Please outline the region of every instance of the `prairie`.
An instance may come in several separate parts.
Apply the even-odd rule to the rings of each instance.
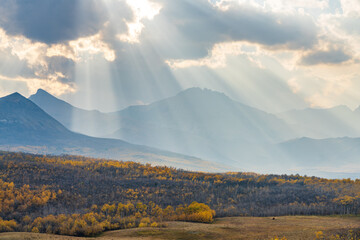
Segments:
[[[122,230],[110,231],[104,233],[95,238],[85,238],[33,233],[0,233],[0,240],[18,240],[22,239],[35,240],[40,240],[51,239],[58,240],[62,239],[67,240],[95,239],[108,240],[116,239],[129,240],[133,239],[152,240],[203,240],[220,239],[241,240],[246,239],[265,240],[277,237],[281,238],[285,237],[290,240],[297,240],[316,239],[316,232],[323,231],[323,237],[319,239],[331,239],[330,236],[341,235],[343,234],[348,235],[349,230],[353,230],[353,239],[360,239],[359,231],[360,227],[360,217],[322,216],[285,216],[281,217],[275,217],[274,221],[272,217],[239,217],[219,218],[212,224],[181,222],[167,222],[168,227],[162,228],[138,228]]]

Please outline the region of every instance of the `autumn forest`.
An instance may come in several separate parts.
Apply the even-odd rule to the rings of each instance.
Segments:
[[[356,214],[360,214],[360,180],[332,180],[294,175],[261,175],[249,173],[227,173],[217,174],[185,171],[173,168],[145,165],[133,162],[112,161],[74,156],[48,156],[6,152],[0,152],[0,218],[0,231],[22,231],[61,234],[79,236],[94,236],[106,230],[151,226],[156,227],[166,227],[165,221],[176,220],[211,223],[215,217],[234,216],[262,216]]]

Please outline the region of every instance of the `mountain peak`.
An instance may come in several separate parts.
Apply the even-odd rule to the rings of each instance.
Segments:
[[[22,108],[31,111],[38,111],[38,110],[42,111],[38,106],[28,99],[19,93],[17,92],[15,92],[11,94],[4,97],[0,98],[0,104],[2,108],[11,110],[15,110],[15,108]]]
[[[216,91],[206,88],[195,87],[191,87],[191,88],[186,89],[180,92],[179,94],[183,94],[188,93],[186,94],[192,93],[196,93],[209,94],[213,93],[225,95],[223,93]]]
[[[26,100],[26,98],[19,93],[18,92],[14,92],[14,93],[8,95],[4,97],[0,98],[0,100],[7,101],[18,102],[24,100]]]
[[[39,96],[48,97],[55,98],[53,95],[46,91],[40,88],[41,89],[38,89],[36,93],[30,96],[30,100],[33,96]]]
[[[58,122],[46,113],[39,107],[34,103],[20,94],[16,92],[0,99],[0,118],[2,121],[1,123],[0,134],[7,136],[8,139],[14,139],[16,135],[17,137],[28,134],[32,137],[32,134],[37,133],[43,136],[51,136],[49,135],[56,136],[53,134],[67,134],[69,131]],[[32,140],[36,140],[35,138]]]
[[[6,96],[4,97],[14,98],[18,98],[23,97],[20,93],[16,92],[13,93]]]
[[[229,99],[224,93],[220,92],[205,88],[193,87],[184,90],[177,94],[178,97],[182,97],[182,96],[195,98],[210,97],[217,97]]]
[[[40,106],[41,108],[42,106],[43,105],[39,103],[43,103],[54,104],[60,103],[64,104],[69,105],[68,103],[62,100],[57,98],[51,94],[46,91],[42,89],[38,89],[36,93],[30,96],[29,99]]]
[[[37,94],[43,94],[41,93],[50,94],[48,92],[40,88],[39,88],[36,93]]]

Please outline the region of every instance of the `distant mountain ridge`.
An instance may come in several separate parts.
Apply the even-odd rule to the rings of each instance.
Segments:
[[[295,137],[285,123],[275,116],[234,101],[222,93],[206,89],[191,88],[181,92],[175,96],[147,105],[131,106],[118,112],[110,113],[104,113],[96,112],[97,116],[88,111],[76,108],[54,97],[42,90],[29,98],[40,106],[48,113],[73,131],[96,136],[122,139],[134,143],[200,157],[220,162],[229,161],[235,161],[240,158],[249,157],[249,149],[260,149],[252,143],[260,141],[260,145],[266,145],[266,149],[271,147],[268,145]],[[96,131],[87,130],[92,123],[94,123]],[[262,154],[264,146],[260,146],[261,151],[256,151]]]
[[[319,175],[320,172],[326,177],[333,177],[339,175],[344,177],[347,176],[353,176],[359,179],[360,173],[360,138],[353,138],[345,137],[339,138],[313,139],[304,137],[280,143],[279,148],[281,149],[285,159],[289,159],[293,164],[294,168],[301,170],[302,169],[307,169],[308,174],[313,173]]]
[[[344,106],[327,109],[313,109],[293,110],[276,115],[267,113],[232,100],[224,94],[206,89],[193,88],[182,91],[175,96],[147,105],[131,106],[118,112],[110,113],[105,113],[103,118],[116,122],[106,131],[102,130],[103,122],[99,119],[97,129],[107,137],[122,139],[129,142],[194,156],[222,164],[226,164],[249,171],[270,172],[298,171],[304,174],[308,171],[328,177],[332,174],[355,174],[360,171],[355,165],[359,165],[360,153],[360,141],[358,137],[358,116],[360,109],[353,111]],[[46,98],[41,100],[43,105],[46,105]],[[59,121],[64,121],[60,114]],[[346,137],[348,133],[352,138]],[[53,112],[54,117],[58,116]],[[45,106],[49,110],[49,105]],[[316,140],[322,138],[326,139]]]
[[[100,138],[96,138],[72,132],[36,105],[36,104],[17,93],[0,98],[0,149],[4,150],[19,151],[34,153],[57,154],[68,154],[81,155],[93,157],[107,158],[136,161],[144,163],[148,163],[193,169],[213,171],[224,168],[197,158],[143,146],[131,144],[121,140]]]
[[[346,106],[338,106],[333,108],[325,109],[316,109],[310,108],[299,110],[291,110],[277,115],[284,120],[287,124],[292,125],[298,137],[307,137],[320,139],[323,138],[352,137],[360,137],[360,109],[353,111]]]
[[[326,109],[309,108],[296,110],[292,110],[272,115],[283,121],[291,130],[291,134],[286,135],[287,140],[297,137],[305,137],[321,139],[321,138],[352,137],[360,137],[360,106],[353,111],[346,106],[342,105]],[[98,137],[109,136],[119,137],[121,131],[120,116],[131,109],[140,109],[150,105],[159,104],[175,97],[166,99],[147,105],[131,106],[121,111],[110,113],[103,113],[97,110],[86,110],[75,107],[64,101],[55,97],[40,88],[36,94],[30,96],[29,99],[38,105],[46,112],[57,120],[70,130],[84,134]],[[177,97],[184,95],[188,95],[201,91],[210,92],[215,95],[221,96],[230,100],[225,94],[218,92],[205,89],[195,88],[190,88],[179,93]],[[243,104],[242,105],[246,107],[251,108]],[[254,108],[254,110],[261,111]]]
[[[143,106],[132,106],[118,112],[121,128],[108,137],[123,139],[130,142],[141,144],[197,156],[219,162],[228,162],[234,164],[240,162],[244,165],[249,165],[242,159],[254,159],[251,155],[263,154],[264,148],[271,148],[271,144],[293,138],[291,131],[284,122],[273,115],[234,101],[222,93],[206,89],[191,88],[181,92],[175,96]]]

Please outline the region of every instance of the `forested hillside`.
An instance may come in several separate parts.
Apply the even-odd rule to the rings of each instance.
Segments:
[[[246,173],[213,174],[196,172],[191,172],[165,167],[156,167],[137,163],[103,160],[72,156],[47,156],[5,152],[0,152],[0,205],[0,231],[29,231],[84,236],[93,236],[105,230],[147,226],[161,226],[163,220],[181,220],[205,222],[212,222],[216,210],[216,216],[261,216],[309,214],[325,215],[332,214],[360,214],[360,180],[331,180],[293,175],[261,175]]]

